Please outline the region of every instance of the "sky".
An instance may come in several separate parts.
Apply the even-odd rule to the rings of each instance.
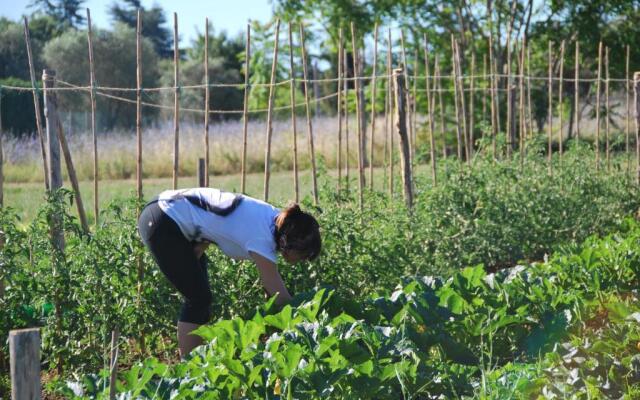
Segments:
[[[178,13],[178,21],[180,41],[180,46],[188,46],[196,36],[197,32],[196,27],[200,32],[204,32],[205,17],[209,18],[216,32],[223,30],[232,35],[245,31],[248,20],[266,21],[271,17],[272,6],[269,0],[210,0],[206,1],[198,0],[142,0],[143,7],[148,8],[155,4],[160,5],[165,11],[168,22],[167,26],[172,30],[173,11]],[[92,21],[94,27],[103,28],[111,28],[112,21],[107,11],[109,7],[115,0],[88,0],[83,4],[83,8],[90,8]],[[0,16],[15,20],[32,13],[33,9],[27,7],[33,0],[0,0]]]

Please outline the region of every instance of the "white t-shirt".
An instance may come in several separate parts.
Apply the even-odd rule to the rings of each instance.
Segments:
[[[249,252],[254,252],[275,263],[277,259],[274,235],[275,231],[275,220],[280,210],[265,202],[246,196],[229,215],[220,216],[193,204],[183,196],[196,196],[211,204],[225,208],[235,195],[212,188],[193,188],[180,190],[168,190],[161,193],[158,198],[158,205],[171,219],[175,221],[187,239],[196,242],[206,241],[215,243],[225,255],[235,259],[250,259]]]

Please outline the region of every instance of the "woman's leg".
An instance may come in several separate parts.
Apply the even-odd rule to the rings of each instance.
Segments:
[[[186,356],[193,348],[202,343],[200,337],[189,334],[197,327],[209,321],[212,298],[206,270],[206,258],[197,259],[192,244],[182,234],[176,223],[163,213],[156,203],[146,207],[140,217],[139,228],[142,239],[149,249],[154,259],[163,273],[185,299],[178,321],[178,343],[181,357]],[[152,227],[153,231],[148,230]]]

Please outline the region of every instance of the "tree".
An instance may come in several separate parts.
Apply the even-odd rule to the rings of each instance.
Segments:
[[[137,22],[137,11],[141,10],[142,26],[142,35],[151,40],[158,55],[164,58],[173,57],[173,39],[170,30],[164,27],[167,21],[164,11],[159,5],[153,5],[149,10],[143,7],[140,0],[124,0],[122,6],[118,3],[113,3],[110,8],[109,12],[115,22],[123,23],[136,30]]]
[[[81,7],[86,0],[32,0],[29,7],[34,8],[44,14],[53,18],[56,22],[59,28],[63,29],[72,28],[77,28],[85,23],[85,17],[80,14]]]

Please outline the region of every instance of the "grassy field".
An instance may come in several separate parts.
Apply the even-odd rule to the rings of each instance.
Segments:
[[[44,183],[27,182],[25,183],[6,183],[4,189],[4,200],[5,206],[14,208],[25,222],[30,221],[45,200]],[[112,201],[135,196],[136,182],[133,178],[125,180],[108,180],[100,181],[99,188],[99,203],[101,209]],[[271,174],[270,187],[270,202],[277,205],[283,205],[294,198],[293,171],[279,171]],[[143,193],[145,198],[151,198],[161,191],[172,188],[172,178],[153,178],[143,180]],[[228,191],[240,192],[241,174],[228,175],[214,176],[210,177],[210,186],[224,189]],[[247,175],[246,194],[257,198],[262,199],[264,190],[264,173],[252,173]],[[87,216],[90,222],[94,221],[93,204],[94,200],[93,185],[92,181],[81,181],[80,186],[81,194]],[[300,197],[312,196],[311,170],[302,170],[299,175]],[[387,175],[383,168],[374,168],[374,183],[376,189],[382,189],[382,183]],[[179,177],[178,188],[197,187],[197,178],[193,176]],[[329,170],[326,178],[317,184],[328,181],[335,185],[337,181],[337,170]],[[350,170],[351,189],[358,190],[357,170]],[[418,174],[426,170],[426,166],[420,165],[418,169]],[[397,166],[395,166],[396,182],[400,179]],[[70,188],[70,184],[66,181],[64,187]],[[74,207],[73,212],[77,216],[77,211]],[[366,170],[367,180],[369,175]]]

